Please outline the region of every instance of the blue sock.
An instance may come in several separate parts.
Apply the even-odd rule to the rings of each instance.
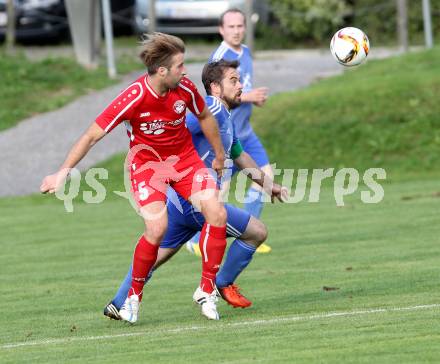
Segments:
[[[222,288],[227,286],[233,283],[241,272],[246,268],[252,259],[254,253],[256,249],[255,247],[244,242],[236,238],[231,245],[227,253],[226,259],[219,272],[216,279],[216,283],[217,287]]]
[[[259,218],[261,214],[263,207],[264,202],[263,201],[263,192],[257,190],[253,188],[249,188],[247,192],[244,204],[244,209],[248,212],[253,216],[257,218]]]
[[[132,276],[132,266],[130,266],[130,268],[124,280],[120,286],[116,294],[112,300],[112,302],[118,310],[120,309],[125,301],[126,297],[127,299],[128,292],[131,286]],[[145,284],[150,280],[154,271],[154,269],[152,269],[149,273],[146,279]]]

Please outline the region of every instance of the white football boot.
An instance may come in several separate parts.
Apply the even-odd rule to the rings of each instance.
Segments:
[[[131,296],[127,297],[123,305],[119,311],[119,315],[121,319],[128,322],[133,324],[137,321],[140,303],[139,300],[139,296],[135,294],[131,295]]]
[[[220,319],[216,304],[218,300],[217,292],[216,288],[211,294],[204,292],[199,286],[194,293],[193,298],[194,302],[201,306],[201,311],[203,315],[209,319],[214,320],[218,320]]]

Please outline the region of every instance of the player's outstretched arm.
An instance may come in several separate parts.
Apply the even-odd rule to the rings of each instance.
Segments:
[[[54,193],[62,184],[66,178],[71,168],[75,167],[84,156],[86,155],[93,145],[106,135],[105,131],[97,124],[93,123],[87,130],[78,140],[73,146],[69,152],[64,162],[56,173],[49,175],[44,178],[40,187],[40,191],[43,193]]]
[[[262,187],[266,193],[270,194],[272,203],[276,197],[280,202],[284,202],[288,196],[288,192],[287,188],[280,185],[274,182],[272,178],[265,174],[263,170],[261,170],[251,156],[247,152],[242,151],[239,156],[234,159],[234,163],[253,181]]]
[[[222,143],[217,122],[215,118],[206,106],[205,106],[204,110],[198,115],[198,119],[200,124],[201,129],[206,138],[213,148],[215,154],[215,158],[212,163],[212,168],[216,171],[219,176],[222,174],[224,168],[225,156],[224,147]]]
[[[241,96],[241,103],[245,102],[252,103],[257,106],[263,106],[266,101],[268,97],[268,88],[264,87],[260,87],[252,90],[248,92],[243,93]]]

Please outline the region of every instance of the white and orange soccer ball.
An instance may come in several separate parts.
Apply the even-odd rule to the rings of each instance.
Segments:
[[[341,64],[345,66],[353,66],[358,65],[364,61],[369,53],[370,47],[369,40],[366,34],[360,29],[353,27],[347,27],[337,31],[332,38],[330,44],[330,50],[335,59]]]

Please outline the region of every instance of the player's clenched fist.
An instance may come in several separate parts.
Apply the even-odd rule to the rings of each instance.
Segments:
[[[41,185],[40,188],[40,192],[45,193],[53,193],[57,191],[61,186],[67,177],[68,173],[69,173],[69,169],[63,169],[54,174],[46,176],[43,180]]]
[[[287,201],[289,194],[288,189],[285,187],[274,183],[272,187],[271,196],[271,202],[274,203],[275,201],[275,197],[279,201],[283,203]]]
[[[255,89],[250,92],[252,94],[252,98],[254,105],[259,106],[263,106],[267,99],[268,95],[268,89],[265,87],[260,87]]]

